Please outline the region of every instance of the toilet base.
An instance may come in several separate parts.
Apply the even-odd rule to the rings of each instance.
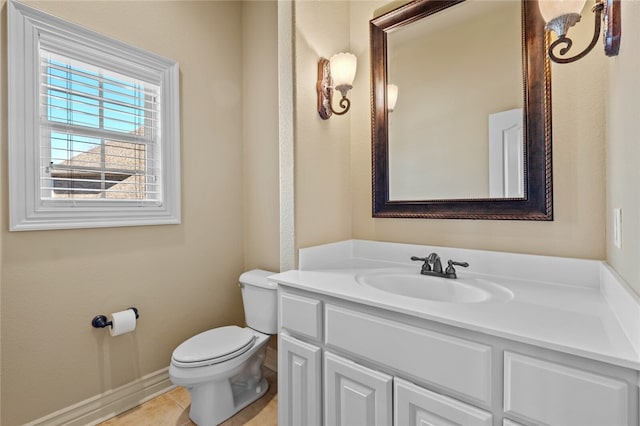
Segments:
[[[261,397],[267,392],[269,385],[266,379],[262,378],[258,384],[250,388],[246,388],[237,393],[233,393],[233,401],[223,400],[225,396],[232,396],[228,393],[216,388],[215,384],[200,387],[197,393],[191,393],[192,397],[201,398],[204,400],[196,402],[192,400],[189,417],[197,426],[214,426],[223,422],[235,414]]]

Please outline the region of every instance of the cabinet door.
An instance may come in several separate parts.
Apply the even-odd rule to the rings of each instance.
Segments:
[[[425,425],[448,426],[489,426],[493,424],[491,414],[485,411],[448,397],[435,393],[399,378],[394,378],[394,424],[398,426],[421,426]]]
[[[298,426],[302,425],[315,426],[321,426],[321,348],[305,343],[286,335],[279,334],[278,381],[278,425],[283,426]]]
[[[325,426],[390,426],[392,419],[392,386],[393,378],[387,374],[381,373],[359,365],[351,361],[327,352],[324,359],[325,395]]]
[[[515,422],[507,419],[503,419],[503,426],[523,426],[522,424],[518,423]]]

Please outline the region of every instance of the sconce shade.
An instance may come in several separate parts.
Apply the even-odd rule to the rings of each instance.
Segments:
[[[397,100],[398,94],[398,86],[394,84],[388,84],[387,87],[387,109],[389,112],[393,112],[395,108]]]
[[[587,0],[539,0],[538,4],[542,17],[547,22],[546,29],[554,31],[559,38],[565,37],[569,28],[573,26],[581,20],[581,12]]]
[[[539,0],[538,3],[541,14],[544,20],[548,23],[554,19],[564,15],[575,14],[580,15],[585,5],[586,0]]]
[[[332,56],[329,61],[330,63],[330,70],[334,88],[342,92],[343,92],[343,86],[347,91],[352,88],[353,81],[355,77],[357,62],[356,56],[350,53],[339,53]]]

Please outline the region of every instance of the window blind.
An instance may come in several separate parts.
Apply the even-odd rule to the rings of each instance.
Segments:
[[[161,168],[161,151],[159,87],[115,72],[90,65],[41,48],[40,53],[40,178],[41,200],[70,200],[76,203],[85,200],[103,200],[109,202],[135,201],[156,204],[162,203]]]

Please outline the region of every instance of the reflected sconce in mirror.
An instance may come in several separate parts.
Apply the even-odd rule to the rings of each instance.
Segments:
[[[604,29],[603,39],[606,56],[618,56],[621,34],[620,0],[597,0],[592,9],[595,15],[594,34],[590,44],[580,53],[570,57],[564,57],[572,47],[573,42],[567,35],[568,29],[581,20],[581,12],[587,0],[539,0],[538,4],[542,16],[546,22],[546,29],[554,31],[558,38],[549,47],[548,52],[550,59],[557,63],[570,63],[580,59],[590,52],[597,43],[602,25]],[[559,57],[553,52],[558,47]]]
[[[398,94],[398,86],[394,84],[388,84],[387,87],[387,108],[388,112],[393,112],[395,108],[397,102]]]
[[[352,84],[355,76],[357,64],[357,60],[356,56],[350,53],[339,53],[332,56],[329,60],[322,58],[318,61],[318,78],[317,83],[318,105],[318,111],[321,118],[327,120],[332,114],[343,115],[350,109],[350,101],[347,97],[348,91],[353,87]],[[342,110],[338,111],[334,110],[332,104],[333,94],[335,90],[339,91],[342,97],[339,103]]]

